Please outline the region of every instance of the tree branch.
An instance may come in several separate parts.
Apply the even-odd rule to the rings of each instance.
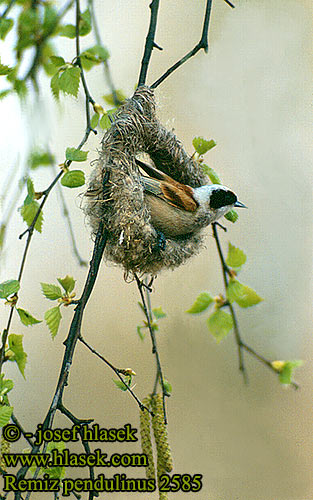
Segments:
[[[70,370],[72,363],[74,352],[80,333],[83,315],[90,295],[94,287],[102,258],[106,244],[108,234],[104,227],[103,222],[100,222],[95,242],[93,254],[84,288],[81,296],[75,309],[74,316],[72,320],[68,336],[64,343],[66,347],[56,389],[49,409],[43,423],[42,428],[44,430],[51,427],[57,410],[61,408],[64,410],[62,402],[63,393],[68,380]],[[17,473],[17,478],[23,478],[28,470],[28,466],[24,466]],[[32,454],[38,453],[40,446],[36,445],[32,450]],[[16,491],[15,496],[16,500],[20,500],[20,493]]]
[[[152,353],[155,354],[157,369],[157,381],[159,378],[161,384],[162,392],[163,407],[164,419],[165,424],[167,424],[167,420],[165,400],[165,396],[169,396],[168,395],[165,389],[164,383],[164,379],[158,351],[156,339],[153,327],[152,326],[152,319],[148,309],[145,297],[143,291],[144,286],[148,294],[150,293],[149,288],[145,286],[145,283],[140,280],[136,274],[134,274],[137,284],[137,285],[141,298],[145,315],[147,320],[147,323],[151,339],[152,345]],[[156,382],[154,390],[156,390],[157,383]]]
[[[228,302],[224,304],[229,308],[233,321],[233,327],[238,351],[239,365],[239,370],[242,372],[245,382],[247,382],[247,375],[244,364],[243,355],[243,350],[244,350],[261,363],[268,367],[272,371],[277,375],[279,374],[278,370],[274,368],[271,361],[258,353],[244,342],[241,337],[239,329],[238,321],[232,304]],[[213,235],[215,239],[221,263],[225,288],[227,292],[228,280],[227,274],[231,275],[230,269],[228,267],[225,261],[223,253],[221,247],[217,231],[217,226],[221,225],[218,223],[212,223]],[[290,384],[294,389],[298,389],[300,387],[294,382],[290,382]]]
[[[57,183],[57,188],[59,196],[61,202],[63,215],[67,223],[70,241],[71,243],[73,253],[77,260],[79,265],[83,267],[86,267],[88,263],[81,256],[78,249],[75,236],[69,211],[66,202],[64,195],[63,190],[59,183]],[[56,170],[54,166],[54,171]]]
[[[145,45],[144,52],[141,64],[141,68],[139,77],[138,86],[144,85],[146,81],[146,77],[150,60],[152,53],[153,49],[156,45],[154,41],[156,29],[158,12],[159,6],[159,0],[152,0],[150,7],[151,12],[150,19],[150,23]]]
[[[94,354],[112,369],[117,376],[124,385],[126,390],[130,393],[137,403],[141,411],[145,410],[152,414],[152,413],[139,399],[130,387],[125,382],[121,374],[124,370],[123,369],[119,369],[117,368],[99,353],[91,346],[86,342],[82,336],[79,336],[79,341],[83,344]]]
[[[47,39],[52,35],[56,28],[59,22],[64,16],[72,6],[75,0],[70,0],[59,13],[52,26],[47,30],[45,34],[38,38],[36,45],[35,54],[31,64],[26,74],[22,80],[27,81],[30,77],[35,83],[36,79],[36,74],[44,45]]]
[[[118,106],[123,103],[118,98],[111,74],[108,60],[107,59],[103,61],[104,72],[107,83],[112,95],[113,101],[115,106]],[[93,0],[88,0],[88,5],[91,13],[92,23],[94,29],[94,33],[97,44],[103,47],[103,42],[102,42],[98,26],[97,19],[95,13],[94,5]],[[110,119],[110,114],[109,117]]]
[[[242,352],[243,344],[240,333],[237,318],[232,304],[228,303],[227,305],[230,311],[232,318],[235,337],[238,351],[239,366],[239,370],[241,371],[244,378],[245,382],[247,382],[247,376],[244,364],[243,354]],[[224,283],[225,287],[225,291],[227,291],[228,284],[228,280],[227,273],[230,273],[228,266],[226,264],[221,247],[218,235],[216,222],[212,224],[213,234],[216,242],[217,248],[221,263]]]
[[[7,6],[3,12],[0,17],[0,20],[4,19],[16,2],[18,0],[10,0],[10,1]]]
[[[151,85],[151,88],[156,88],[171,74],[179,67],[196,54],[202,49],[207,53],[208,51],[208,33],[210,17],[212,4],[212,0],[207,0],[202,32],[200,40],[196,46],[189,52],[172,66],[157,80]]]

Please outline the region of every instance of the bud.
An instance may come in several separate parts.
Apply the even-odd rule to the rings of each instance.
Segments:
[[[93,108],[95,112],[95,113],[100,114],[98,115],[104,114],[104,110],[102,106],[99,104],[95,102],[94,104],[93,102]]]

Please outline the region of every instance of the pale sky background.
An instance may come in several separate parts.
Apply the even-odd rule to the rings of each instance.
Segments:
[[[192,138],[199,135],[216,140],[218,146],[206,155],[206,160],[249,208],[235,225],[227,223],[228,232],[220,237],[225,253],[229,241],[246,251],[248,260],[240,276],[241,281],[256,289],[265,300],[255,308],[237,311],[244,341],[270,359],[303,359],[307,362],[295,375],[301,390],[284,389],[269,370],[245,356],[250,385],[245,386],[238,370],[236,349],[232,335],[217,345],[206,329],[206,313],[198,317],[190,317],[184,313],[200,291],[208,290],[215,295],[223,290],[222,277],[211,230],[207,229],[206,248],[178,270],[160,273],[154,285],[153,306],[162,306],[168,316],[160,322],[158,342],[164,372],[174,388],[168,403],[169,435],[175,464],[174,473],[203,474],[203,489],[197,494],[174,493],[170,498],[209,500],[308,500],[313,497],[312,466],[312,322],[311,307],[312,285],[312,189],[312,3],[304,0],[237,0],[235,10],[216,0],[212,11],[209,54],[200,53],[178,70],[157,89],[159,119],[169,128],[173,128],[188,152],[192,153]],[[121,268],[103,263],[97,283],[84,317],[83,334],[87,341],[118,367],[131,367],[137,374],[135,391],[141,399],[152,390],[155,368],[148,336],[143,344],[137,337],[136,327],[143,319],[137,304],[139,298],[136,284],[125,284]],[[1,101],[1,181],[6,178],[18,155],[23,157],[30,144],[49,144],[59,163],[63,162],[65,147],[78,145],[84,133],[84,98],[61,97],[61,104],[57,108],[50,94],[48,79],[42,78],[43,90],[39,100],[21,111],[14,96]],[[11,332],[23,334],[28,360],[25,382],[14,365],[5,366],[6,374],[17,383],[10,400],[25,428],[33,430],[46,414],[56,383],[72,312],[64,308],[61,329],[53,342],[44,324],[27,329],[15,318]],[[113,372],[78,344],[64,398],[65,405],[79,418],[93,418],[102,427],[139,426],[139,412],[135,402],[112,384]],[[19,304],[40,319],[52,304],[42,297],[39,282],[56,282],[56,278],[71,274],[77,281],[77,293],[82,290],[87,270],[79,268],[71,253],[66,226],[54,191],[45,208],[43,233],[34,235],[23,280]],[[119,0],[113,2],[104,1],[95,4],[103,41],[111,53],[110,63],[115,84],[130,97],[136,83],[149,21],[149,1]],[[153,52],[147,83],[151,83],[199,41],[205,1],[165,0],[161,2],[156,41],[165,50]],[[1,281],[16,277],[24,246],[17,238],[25,226],[17,213],[12,219],[1,263]],[[81,254],[88,261],[93,247],[84,215],[79,207],[81,190],[64,190]],[[86,74],[91,93],[99,103],[107,90],[101,67]],[[34,172],[35,190],[45,189],[52,177],[50,171],[42,169]],[[102,133],[91,137],[86,147],[90,152],[85,168],[90,173],[90,161],[96,157]],[[63,39],[58,48],[67,61],[75,56],[74,41]],[[140,445],[114,445],[103,451],[135,453]],[[144,477],[144,470],[110,470],[107,475],[122,471],[129,476]],[[1,329],[6,324],[8,309],[0,304]],[[55,426],[72,427],[63,417],[57,417]],[[129,498],[126,494],[106,495],[99,498]],[[68,476],[88,476],[80,471],[69,471]],[[83,48],[94,43],[86,37]],[[155,493],[144,496],[152,500],[159,496]],[[144,497],[132,493],[133,500]]]

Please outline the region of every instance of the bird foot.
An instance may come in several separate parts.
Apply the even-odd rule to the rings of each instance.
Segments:
[[[159,231],[157,231],[157,241],[156,246],[158,250],[165,250],[166,246],[166,239],[163,233]]]

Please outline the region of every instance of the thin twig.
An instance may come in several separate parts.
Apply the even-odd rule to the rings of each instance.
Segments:
[[[33,80],[34,84],[36,81],[36,74],[42,53],[43,48],[47,39],[52,35],[56,28],[59,22],[64,16],[72,6],[75,0],[70,0],[63,8],[59,13],[54,22],[46,32],[41,36],[39,36],[36,42],[36,48],[34,57],[30,66],[28,70],[23,79],[26,82],[29,78]]]
[[[36,222],[50,193],[52,189],[59,179],[63,174],[62,170],[52,182],[48,188],[44,192],[44,197],[31,224],[19,237],[20,240],[27,232],[28,234],[21,262],[17,280],[20,282],[22,277],[26,261]],[[15,307],[11,307],[6,328],[4,330],[2,336],[2,345],[0,349],[0,374],[1,374],[3,362],[4,362],[5,350],[7,340],[9,333],[14,311]]]
[[[106,58],[103,62],[104,73],[107,83],[112,95],[113,101],[115,106],[119,106],[122,102],[118,97],[113,81],[108,60]],[[99,46],[103,47],[103,42],[102,42],[95,12],[93,0],[88,0],[88,6],[91,13],[92,24],[94,28],[94,33],[96,41]],[[110,114],[109,117],[110,119]]]
[[[152,53],[153,48],[156,47],[155,40],[154,42],[155,37],[157,21],[159,5],[159,0],[152,0],[150,7],[151,12],[150,19],[150,23],[146,40],[145,45],[144,52],[141,64],[141,68],[139,77],[138,86],[144,85],[146,81],[146,77],[150,60]]]
[[[4,19],[11,9],[16,2],[18,0],[10,0],[10,1],[2,14],[1,13],[0,20]]]
[[[90,447],[88,441],[83,440],[82,435],[83,430],[80,431],[80,432],[82,444],[84,448],[85,452],[86,455],[90,455],[91,452]],[[90,466],[92,465],[88,466],[89,470],[89,476],[93,484],[95,480],[94,466]],[[100,495],[93,489],[92,489],[89,491],[88,500],[93,500],[94,497]]]
[[[117,368],[99,353],[91,346],[88,344],[82,336],[79,336],[79,341],[83,344],[94,354],[112,369],[119,379],[122,381],[124,385],[126,390],[130,393],[137,403],[140,409],[143,410],[147,410],[151,415],[152,413],[139,399],[133,391],[130,386],[126,384],[122,376],[121,375],[121,369]]]
[[[100,222],[95,242],[93,254],[84,288],[78,304],[75,309],[68,336],[64,343],[66,347],[57,385],[52,402],[42,425],[43,430],[51,428],[57,410],[62,403],[63,394],[68,378],[73,358],[75,348],[79,337],[83,315],[85,309],[91,293],[94,287],[107,240],[108,233],[104,228],[103,223]],[[29,466],[23,466],[17,473],[17,478],[24,478]],[[32,454],[38,453],[40,448],[37,444],[31,451]],[[15,499],[20,500],[20,492],[15,492]]]
[[[77,259],[79,265],[85,268],[88,264],[81,256],[78,249],[70,215],[66,202],[63,192],[63,190],[59,183],[58,182],[57,187],[57,188],[61,203],[62,207],[62,212],[67,224],[69,233],[70,243],[71,241],[72,250],[74,255]],[[56,171],[55,167],[54,166],[54,171]]]
[[[136,273],[134,274],[136,281],[137,285],[141,298],[145,315],[147,320],[148,327],[151,339],[152,345],[152,353],[155,354],[157,369],[157,377],[159,378],[162,390],[163,411],[164,415],[164,421],[167,425],[166,407],[165,402],[165,396],[168,395],[165,389],[163,373],[162,368],[160,361],[154,329],[152,328],[151,319],[148,309],[143,291],[144,284],[139,278]],[[150,293],[147,288],[147,293]]]
[[[279,371],[273,367],[272,362],[264,357],[258,353],[244,342],[242,342],[241,345],[243,349],[247,352],[253,357],[266,366],[277,375],[279,375]],[[295,390],[299,389],[299,385],[292,381],[288,384],[291,385]]]
[[[12,422],[19,428],[23,436],[30,446],[33,447],[34,445],[33,441],[29,438],[28,434],[24,429],[14,414],[12,414],[11,417]]]
[[[90,118],[90,104],[95,104],[95,101],[90,94],[85,77],[80,58],[80,41],[79,28],[81,16],[80,7],[80,0],[75,0],[76,8],[76,62],[80,69],[81,75],[81,79],[85,94],[86,123],[86,132],[87,138],[92,130],[96,136],[97,132],[91,127]]]
[[[200,40],[196,46],[189,52],[172,66],[157,80],[151,85],[151,88],[155,88],[159,86],[165,79],[179,67],[196,54],[203,48],[206,53],[208,52],[208,33],[210,17],[212,4],[212,0],[207,0],[202,32]]]
[[[235,337],[236,342],[238,350],[239,368],[243,375],[245,382],[247,382],[247,375],[244,364],[243,355],[242,351],[244,350],[260,362],[266,366],[277,375],[279,375],[279,371],[273,366],[271,361],[258,353],[244,342],[241,337],[239,329],[238,321],[232,304],[227,301],[224,305],[229,308],[232,318],[233,322],[233,326]],[[231,275],[230,270],[226,263],[221,247],[218,235],[217,230],[218,223],[213,223],[212,226],[213,230],[213,234],[215,239],[221,263],[222,269],[225,288],[227,292],[228,280],[227,274]],[[291,381],[290,384],[293,388],[297,389],[300,387],[296,383]]]
[[[73,423],[76,425],[82,425],[89,424],[93,422],[93,419],[79,419],[64,406],[63,403],[59,402],[58,406],[58,410],[64,415]]]
[[[235,7],[234,3],[233,5],[229,0],[224,0],[230,7],[234,9]]]
[[[233,306],[229,302],[228,306],[232,317],[233,323],[233,327],[238,350],[239,368],[244,378],[245,382],[247,382],[247,376],[244,364],[242,349],[243,344],[240,333],[237,318]],[[224,283],[225,287],[225,291],[227,291],[228,283],[228,279],[227,275],[230,271],[225,261],[221,247],[218,235],[217,229],[217,225],[214,223],[212,224],[213,234],[216,242],[217,248],[221,263]]]

